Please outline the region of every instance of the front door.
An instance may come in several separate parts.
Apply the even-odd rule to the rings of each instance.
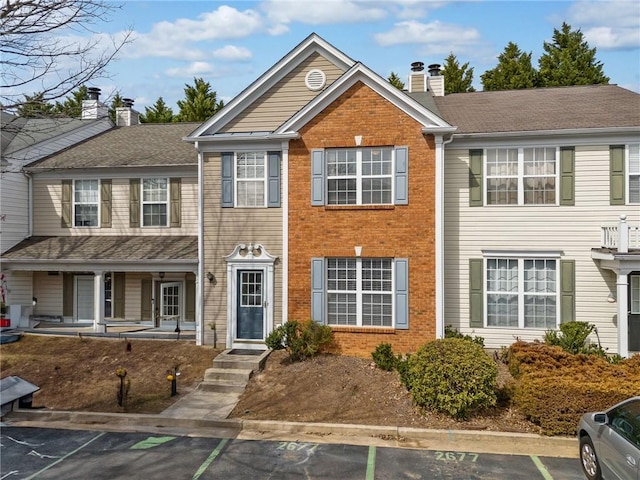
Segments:
[[[640,352],[640,274],[631,274],[629,277],[629,307],[628,322],[628,350],[631,352]]]
[[[81,322],[93,321],[94,317],[94,276],[82,275],[75,275],[75,317],[76,321]]]
[[[237,295],[237,325],[236,340],[264,340],[264,302],[263,295],[264,289],[263,280],[263,270],[238,270],[237,275],[238,294]]]
[[[178,328],[180,324],[181,308],[180,300],[181,294],[181,282],[161,282],[160,311],[161,327],[173,327]]]

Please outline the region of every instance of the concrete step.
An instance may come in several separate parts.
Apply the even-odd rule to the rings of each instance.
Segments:
[[[242,394],[246,388],[246,382],[239,383],[234,381],[228,380],[218,380],[214,382],[204,382],[200,383],[197,389],[206,392],[233,393]]]
[[[242,383],[246,384],[249,380],[253,372],[253,370],[249,368],[239,369],[233,369],[219,368],[213,367],[215,368],[210,368],[205,371],[204,382],[208,383],[231,380],[237,383]]]
[[[262,369],[270,352],[268,351],[255,352],[259,354],[252,354],[251,355],[230,353],[234,350],[226,350],[218,355],[213,361],[213,368],[230,369],[250,369],[255,372]]]

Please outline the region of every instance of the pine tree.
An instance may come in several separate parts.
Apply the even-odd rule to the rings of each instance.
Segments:
[[[395,72],[391,72],[391,73],[387,79],[391,85],[392,85],[400,90],[404,90],[405,89],[405,85],[400,78]]]
[[[481,76],[484,91],[508,90],[534,88],[537,84],[537,73],[531,62],[531,52],[527,54],[521,51],[515,43],[509,42],[504,51],[498,57],[498,64],[494,69],[488,70]]]
[[[108,114],[114,124],[116,123],[116,108],[125,106],[123,97],[121,96],[119,92],[116,92],[113,97],[108,111]]]
[[[145,113],[140,115],[140,121],[143,123],[168,123],[172,122],[174,117],[172,109],[167,106],[164,101],[160,96],[152,107],[145,107]]]
[[[194,78],[194,85],[192,86],[185,84],[185,99],[176,102],[180,110],[175,120],[181,122],[201,122],[207,120],[223,107],[223,102],[217,102],[217,95],[215,91],[211,91],[211,86],[201,78]]]
[[[474,68],[469,68],[469,61],[460,66],[459,62],[454,54],[450,53],[448,57],[445,59],[445,63],[441,73],[445,78],[445,94],[471,92],[475,92],[475,89],[472,85]]]
[[[44,95],[41,93],[36,93],[31,96],[25,94],[23,99],[17,107],[16,112],[17,116],[28,118],[39,118],[51,116],[54,110],[54,106],[43,99]]]
[[[81,118],[82,114],[82,102],[88,98],[88,87],[81,85],[68,96],[64,100],[63,102],[56,102],[54,110],[57,115],[60,116],[72,118]]]
[[[603,74],[603,64],[595,59],[596,48],[591,49],[580,30],[572,31],[570,25],[563,23],[560,30],[554,29],[553,39],[552,43],[544,42],[543,46],[545,53],[539,58],[539,85],[545,87],[602,84],[608,84],[609,78]]]

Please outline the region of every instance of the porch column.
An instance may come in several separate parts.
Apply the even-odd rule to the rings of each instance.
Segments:
[[[104,323],[104,271],[94,271],[94,309],[93,328],[95,332],[106,333],[106,327]]]
[[[625,358],[629,356],[628,339],[628,326],[629,322],[628,315],[628,271],[619,271],[617,274],[617,280],[616,284],[617,288],[617,306],[618,328],[618,353]]]

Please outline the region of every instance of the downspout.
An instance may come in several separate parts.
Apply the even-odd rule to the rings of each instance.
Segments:
[[[31,174],[27,172],[23,171],[23,174],[27,177],[28,181],[28,230],[26,238],[30,238],[33,234],[33,178]]]
[[[436,339],[444,338],[444,260],[445,256],[444,251],[444,158],[444,146],[453,140],[453,133],[446,141],[443,136],[435,135],[436,145],[436,186],[435,197],[436,202],[435,215],[436,232],[435,239],[436,264],[435,271],[436,283],[435,287],[436,293]]]
[[[204,212],[204,195],[203,191],[204,183],[203,177],[204,163],[203,153],[199,149],[199,142],[195,141],[195,147],[198,152],[198,259],[197,270],[196,293],[196,345],[200,346],[204,344],[204,305],[203,298],[204,280]]]
[[[289,251],[288,232],[288,225],[289,227],[288,216],[289,211],[288,204],[288,142],[283,142],[282,149],[282,170],[281,174],[282,178],[282,246],[282,313],[281,324],[286,323],[288,318],[288,255]]]

